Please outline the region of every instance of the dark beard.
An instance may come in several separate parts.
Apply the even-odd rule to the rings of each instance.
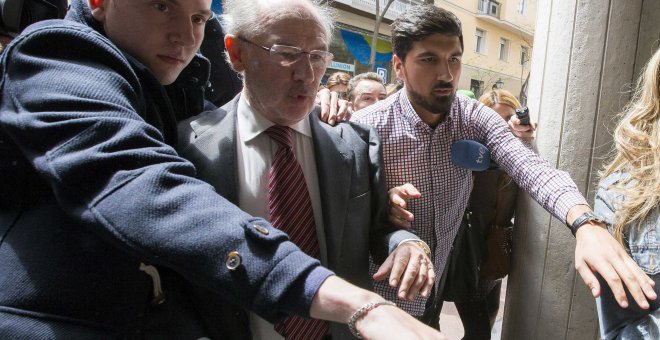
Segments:
[[[455,95],[455,91],[449,96],[436,96],[432,94],[427,97],[422,96],[420,93],[412,89],[409,89],[410,99],[423,108],[431,113],[445,116],[449,114],[454,100]]]

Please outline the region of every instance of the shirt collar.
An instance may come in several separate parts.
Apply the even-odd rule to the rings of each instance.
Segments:
[[[243,142],[248,142],[257,137],[262,133],[275,124],[256,111],[254,111],[247,99],[244,91],[239,98],[237,113],[237,118],[240,122],[239,127],[239,134]],[[312,137],[310,123],[308,114],[301,120],[289,127],[293,130],[301,134],[310,138]]]

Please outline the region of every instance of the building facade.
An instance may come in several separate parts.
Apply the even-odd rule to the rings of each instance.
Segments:
[[[337,23],[330,47],[330,51],[335,55],[334,60],[326,72],[326,76],[335,72],[341,71],[354,75],[365,72],[372,71],[377,72],[382,75],[386,82],[396,82],[396,77],[393,71],[391,61],[392,57],[391,34],[390,23],[401,13],[405,11],[408,7],[425,3],[421,0],[393,0],[380,24],[379,35],[376,45],[375,68],[370,68],[369,63],[373,34],[376,22],[376,0],[336,0],[331,3],[337,11]],[[386,0],[379,0],[379,6],[378,11],[382,12],[387,2]]]
[[[473,0],[469,1],[461,0],[436,0],[435,5],[452,11],[461,20],[464,38],[463,70],[458,88],[471,90],[478,96],[482,93],[493,88],[503,88],[518,96],[524,97],[522,89],[528,77],[530,69],[530,59],[533,45],[537,0]]]
[[[471,89],[477,96],[495,86],[506,89],[519,96],[528,77],[536,16],[536,0],[436,0],[435,5],[449,10],[456,14],[461,21],[463,28],[465,50],[463,58],[463,70],[459,85],[460,89]],[[338,23],[330,49],[335,55],[334,63],[328,68],[327,75],[340,70],[353,75],[371,70],[368,65],[372,34],[375,28],[376,14],[376,0],[334,0],[333,5],[338,11]],[[395,0],[386,13],[380,25],[375,69],[385,76],[387,83],[396,81],[391,64],[392,50],[390,40],[390,23],[401,13],[411,6],[422,4],[423,0]],[[380,12],[388,1],[378,0]]]

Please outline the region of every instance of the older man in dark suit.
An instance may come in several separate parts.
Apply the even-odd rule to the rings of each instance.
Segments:
[[[372,279],[369,275],[369,254],[379,263],[388,258],[375,277],[383,280],[391,270],[390,284],[399,286],[399,297],[409,299],[420,293],[428,295],[434,275],[426,250],[427,246],[414,234],[394,228],[388,224],[385,210],[387,206],[380,141],[372,128],[352,123],[342,123],[334,127],[320,123],[318,110],[312,110],[318,84],[333,55],[328,52],[332,20],[323,12],[327,9],[307,1],[291,0],[272,2],[267,4],[250,1],[226,2],[225,19],[228,34],[225,39],[229,60],[236,71],[242,73],[245,85],[242,93],[222,108],[180,123],[180,154],[195,163],[200,178],[213,185],[219,193],[249,213],[266,218],[275,226],[287,231],[296,244],[350,282],[366,288],[372,288]],[[307,325],[311,332],[301,336],[293,335],[294,327],[275,326],[276,331],[287,338],[316,338],[308,334],[327,335],[327,325]],[[274,338],[273,327],[253,315],[250,322],[253,335],[257,338]],[[342,325],[331,325],[332,339],[349,338],[348,329]],[[289,201],[285,200],[286,195],[294,197]]]

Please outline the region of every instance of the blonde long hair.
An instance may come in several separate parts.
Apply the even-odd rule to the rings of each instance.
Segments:
[[[522,106],[518,99],[511,93],[506,90],[498,89],[496,90],[492,90],[485,93],[478,100],[485,105],[492,108],[496,104],[501,104],[506,105],[514,109],[514,110],[519,108]]]
[[[623,228],[631,222],[637,221],[638,226],[660,202],[660,82],[660,48],[655,53],[646,65],[637,83],[632,99],[621,114],[622,117],[614,132],[614,157],[601,173],[601,179],[613,173],[620,172],[627,174],[627,178],[612,185],[611,189],[624,195],[625,199],[616,209],[615,221],[612,227],[614,235],[620,243],[623,239]]]

